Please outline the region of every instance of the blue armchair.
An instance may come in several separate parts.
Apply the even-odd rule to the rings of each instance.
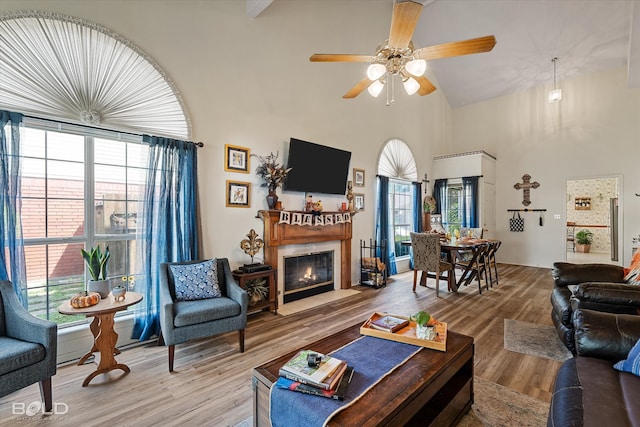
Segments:
[[[218,258],[216,262],[218,278],[217,282],[222,293],[221,297],[182,301],[176,300],[176,291],[174,279],[170,266],[177,266],[201,263],[203,261],[194,261],[171,263],[161,263],[160,268],[160,314],[161,336],[160,344],[168,345],[169,371],[173,373],[175,345],[191,340],[198,339],[237,330],[239,339],[240,351],[244,353],[244,330],[247,324],[248,296],[245,290],[238,285],[233,278],[227,258]]]
[[[52,411],[52,389],[51,378],[56,372],[57,340],[57,324],[38,318],[28,312],[20,303],[10,282],[6,281],[0,281],[0,398],[39,381],[41,396],[47,412]]]

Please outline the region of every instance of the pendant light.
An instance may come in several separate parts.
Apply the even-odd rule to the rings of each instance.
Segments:
[[[562,90],[558,88],[557,89],[556,70],[556,63],[558,60],[557,56],[551,60],[553,64],[553,90],[551,90],[548,94],[548,101],[549,103],[553,103],[561,101],[562,97]]]

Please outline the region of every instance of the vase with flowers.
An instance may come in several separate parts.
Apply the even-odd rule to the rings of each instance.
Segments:
[[[258,158],[259,164],[256,169],[256,173],[263,181],[261,187],[268,187],[267,203],[270,210],[275,208],[278,198],[276,190],[285,182],[287,175],[291,170],[291,168],[287,168],[277,161],[279,153],[275,153],[271,152],[269,155],[265,156],[252,155]]]

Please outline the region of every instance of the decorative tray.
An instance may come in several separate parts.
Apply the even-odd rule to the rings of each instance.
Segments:
[[[421,339],[416,337],[416,323],[410,320],[409,325],[393,333],[379,330],[369,326],[371,322],[390,313],[386,313],[374,312],[360,328],[361,334],[420,346],[440,351],[446,351],[447,323],[436,321],[436,336],[434,340]],[[393,315],[395,317],[409,320],[408,316]]]

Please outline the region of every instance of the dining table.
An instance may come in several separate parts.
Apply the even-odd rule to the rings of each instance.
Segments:
[[[491,241],[487,239],[469,238],[468,237],[456,239],[440,239],[441,250],[447,262],[451,263],[454,268],[441,277],[446,277],[449,291],[456,293],[460,286],[467,285],[476,277],[477,267],[477,263],[483,251]],[[468,262],[465,262],[461,275],[457,278],[455,271],[456,260],[462,251],[469,252]],[[426,281],[428,277],[435,278],[435,273],[422,271],[420,282],[420,286],[426,286]],[[411,246],[411,241],[402,241],[402,245]]]

